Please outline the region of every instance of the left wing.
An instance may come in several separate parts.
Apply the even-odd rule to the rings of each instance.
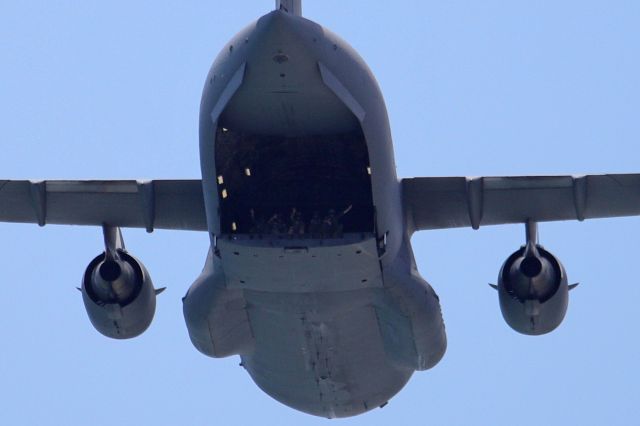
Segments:
[[[422,177],[402,180],[404,210],[411,231],[472,226],[476,230],[479,226],[501,224],[566,220],[577,220],[640,215],[640,174],[607,174],[609,175],[556,176],[482,177],[476,178],[454,177]]]
[[[207,230],[201,180],[167,180],[137,181],[133,180],[83,181],[52,180],[46,181],[0,180],[0,222],[36,223],[42,226],[47,224],[88,225],[144,228],[150,232],[154,229]]]

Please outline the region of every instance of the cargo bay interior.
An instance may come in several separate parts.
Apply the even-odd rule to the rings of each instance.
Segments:
[[[370,233],[374,231],[374,208],[372,198],[370,168],[366,142],[360,127],[346,133],[311,136],[286,137],[274,135],[255,135],[219,126],[216,133],[216,162],[218,195],[220,201],[221,229],[223,234],[246,234],[258,236],[272,235],[302,238],[337,238],[346,233]]]

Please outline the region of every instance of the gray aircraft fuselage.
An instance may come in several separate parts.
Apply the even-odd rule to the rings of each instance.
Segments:
[[[438,297],[417,272],[409,241],[412,226],[402,209],[401,186],[396,175],[392,143],[384,100],[373,75],[359,55],[341,39],[314,22],[282,11],[274,11],[255,21],[233,38],[218,56],[207,77],[202,98],[200,120],[200,152],[204,194],[211,248],[203,272],[184,297],[184,314],[192,343],[203,353],[216,358],[239,354],[243,365],[260,388],[284,404],[307,413],[327,417],[353,416],[383,405],[404,386],[414,371],[432,368],[442,357],[447,345]],[[331,210],[336,211],[341,223],[339,232],[313,231],[311,223]],[[281,224],[298,214],[304,230],[292,232]]]

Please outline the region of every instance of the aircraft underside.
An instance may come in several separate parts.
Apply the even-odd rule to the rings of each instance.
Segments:
[[[192,341],[203,354],[216,357],[240,354],[243,365],[260,388],[280,402],[307,413],[330,418],[352,416],[383,405],[402,388],[414,371],[430,368],[440,360],[446,348],[446,340],[439,303],[436,295],[427,283],[406,271],[395,270],[381,271],[375,239],[350,234],[340,239],[312,240],[284,239],[288,245],[273,247],[273,241],[266,242],[247,238],[230,238],[218,242],[217,254],[212,251],[202,274],[184,298],[184,314]],[[329,264],[333,265],[330,274],[319,272]]]
[[[383,405],[403,387],[413,372],[434,367],[445,353],[446,340],[439,299],[429,284],[419,276],[409,242],[415,231],[504,224],[525,224],[526,243],[505,260],[495,286],[506,324],[521,334],[538,335],[551,332],[563,322],[571,288],[562,262],[538,243],[537,222],[640,215],[640,174],[568,176],[430,177],[397,179],[389,122],[382,94],[365,61],[345,42],[321,26],[300,16],[301,0],[277,0],[278,7],[237,34],[220,53],[206,78],[200,112],[200,152],[202,180],[29,181],[0,180],[0,222],[102,226],[105,248],[86,268],[80,290],[91,323],[101,333],[116,340],[137,337],[149,327],[155,312],[157,290],[143,264],[126,251],[120,228],[169,229],[207,232],[212,243],[203,272],[182,300],[190,338],[197,349],[211,357],[241,356],[243,366],[262,390],[288,406],[319,416],[340,417],[355,415]]]

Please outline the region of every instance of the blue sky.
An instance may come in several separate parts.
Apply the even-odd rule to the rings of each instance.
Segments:
[[[636,1],[589,1],[378,2],[329,0],[303,3],[305,15],[341,35],[361,53],[377,77],[388,105],[399,176],[444,175],[571,174],[640,171],[638,158],[640,95],[640,4]],[[271,0],[236,2],[194,1],[0,2],[0,178],[199,178],[197,123],[200,92],[214,56],[237,31],[274,7]],[[496,294],[486,284],[495,280],[503,260],[523,242],[524,228],[518,226],[426,232],[412,238],[420,272],[440,294],[450,344],[444,360],[431,371],[418,373],[387,407],[339,424],[530,425],[630,425],[640,416],[640,334],[638,327],[640,219],[541,224],[541,242],[564,262],[570,281],[582,284],[572,295],[565,323],[551,335],[534,338],[518,335],[502,322]],[[137,424],[310,425],[327,423],[280,405],[259,390],[234,358],[219,360],[204,358],[189,344],[180,299],[203,267],[208,241],[205,233],[125,230],[126,247],[145,262],[157,286],[169,286],[159,299],[155,321],[143,337],[126,342],[107,340],[91,328],[76,287],[87,263],[102,250],[100,230],[90,228],[0,224],[2,308],[0,312],[0,424],[128,425]]]

